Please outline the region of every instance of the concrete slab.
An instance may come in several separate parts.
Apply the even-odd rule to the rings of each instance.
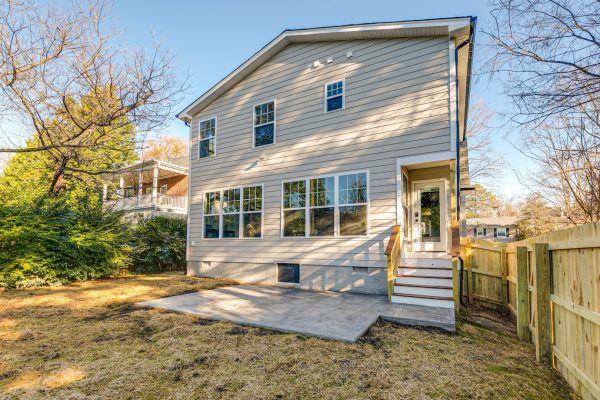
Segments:
[[[354,342],[365,333],[379,317],[403,324],[427,326],[434,326],[454,331],[454,312],[449,309],[434,309],[430,307],[408,306],[388,303],[386,296],[380,296],[330,292],[320,292],[278,287],[245,285],[238,285],[191,293],[138,303],[139,306],[157,308],[196,315],[202,318],[228,321],[244,325],[267,328],[280,331],[298,333],[328,339]]]

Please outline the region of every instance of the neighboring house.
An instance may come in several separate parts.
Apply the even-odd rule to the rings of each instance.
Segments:
[[[188,253],[188,274],[231,278],[246,282],[291,285],[299,288],[384,294],[388,292],[384,251],[394,225],[401,224],[405,246],[392,298],[394,302],[452,307],[451,225],[458,226],[457,194],[466,177],[465,127],[467,118],[474,18],[467,17],[286,30],[177,115],[190,126],[191,151]]]
[[[188,155],[171,161],[151,160],[143,161],[128,166],[111,175],[105,180],[103,192],[103,201],[105,207],[117,210],[126,210],[128,215],[145,217],[159,215],[185,217],[187,213],[188,181]]]
[[[466,221],[467,225],[467,236],[479,239],[487,239],[502,242],[511,242],[515,240],[516,232],[517,217],[506,216],[504,217],[468,218]]]

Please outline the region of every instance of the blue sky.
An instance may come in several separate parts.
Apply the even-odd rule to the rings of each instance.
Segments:
[[[461,16],[478,16],[478,30],[487,24],[489,11],[485,1],[462,0],[446,1],[422,0],[418,2],[401,0],[387,1],[371,0],[363,2],[308,0],[290,2],[263,0],[259,2],[243,1],[195,1],[115,0],[109,16],[112,24],[122,32],[118,39],[123,45],[130,47],[152,47],[153,38],[159,41],[175,55],[174,63],[183,75],[190,73],[190,90],[176,111],[180,110],[238,66],[284,29],[299,28],[356,23]],[[505,178],[495,186],[500,194],[507,196],[520,192],[521,188],[511,168],[521,169],[529,164],[499,133],[493,143],[494,149],[505,155]],[[506,101],[499,93],[501,88],[495,83],[483,82],[475,85],[472,92],[472,101],[479,97],[485,98],[492,110],[499,111],[506,107]],[[173,118],[164,133],[187,137],[188,129],[183,123]],[[485,36],[477,32],[476,41],[485,40]]]

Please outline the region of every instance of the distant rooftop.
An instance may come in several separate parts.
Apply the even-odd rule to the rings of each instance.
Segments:
[[[473,218],[467,218],[466,222],[468,226],[473,226],[477,225],[479,226],[483,225],[490,226],[506,226],[515,225],[518,219],[517,217],[509,216],[503,216],[499,217],[495,217]]]

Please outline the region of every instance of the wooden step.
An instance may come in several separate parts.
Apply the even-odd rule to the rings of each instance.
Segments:
[[[445,268],[452,268],[452,260],[448,259],[438,259],[416,258],[411,258],[407,257],[402,259],[401,257],[400,264],[404,266],[424,267],[428,267],[432,268],[434,267]]]
[[[448,298],[452,299],[452,287],[436,287],[420,286],[398,285],[394,285],[393,290],[394,294],[410,296],[420,296],[428,298],[446,299],[447,301]]]
[[[397,269],[397,276],[400,277],[407,276],[424,278],[422,277],[441,278],[452,278],[452,269],[426,268],[401,267]]]
[[[431,307],[450,308],[454,308],[454,301],[452,297],[427,296],[413,295],[407,295],[403,294],[401,295],[393,294],[391,300],[392,303],[403,304],[407,304],[425,306]]]
[[[444,289],[452,289],[451,283],[451,279],[450,281],[450,285],[446,285],[424,284],[417,284],[401,282],[396,281],[395,286],[420,287],[421,288]]]
[[[425,285],[434,285],[452,287],[452,278],[444,277],[445,278],[431,277],[426,277],[416,276],[410,275],[412,276],[403,276],[395,278],[395,283],[400,284]]]

